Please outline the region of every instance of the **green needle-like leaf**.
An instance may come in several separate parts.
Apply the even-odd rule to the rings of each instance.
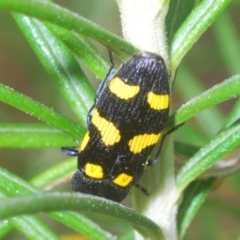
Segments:
[[[35,0],[0,0],[0,8],[12,11],[23,13],[23,14],[37,18],[41,20],[48,21],[55,24],[65,28],[76,32],[92,38],[101,43],[111,50],[115,52],[123,58],[129,57],[134,53],[138,52],[134,47],[119,37],[101,28],[97,25],[82,17],[72,12],[57,5],[52,3]]]
[[[173,125],[177,125],[189,119],[198,113],[202,111],[215,105],[228,100],[235,97],[240,96],[240,75],[236,75],[216,85],[204,92],[200,95],[192,99],[188,102],[180,107],[180,109],[176,111],[176,113],[171,116],[168,122],[167,127],[171,129]]]
[[[213,139],[210,143],[201,149],[191,158],[188,161],[179,171],[177,175],[177,187],[180,192],[188,186],[188,184],[194,180],[206,170],[210,167],[218,160],[228,153],[232,152],[235,149],[240,145],[240,123],[222,132],[215,137]]]
[[[179,208],[178,217],[178,230],[180,238],[181,240],[187,228],[192,221],[199,209],[202,205],[209,193],[212,187],[215,182],[215,178],[211,178],[206,181],[196,181],[190,184],[184,193],[183,199],[181,204]]]
[[[232,0],[203,0],[196,6],[175,34],[172,40],[170,53],[171,57],[171,69],[174,73],[182,59],[185,55],[190,49],[193,45],[200,37],[213,22],[217,17],[226,7]]]
[[[52,185],[53,187],[58,182],[62,183],[61,182],[61,180],[66,178],[70,179],[70,175],[77,167],[77,162],[76,158],[72,158],[61,162],[46,170],[35,177],[29,182],[39,189],[50,189]]]
[[[70,227],[76,231],[82,233],[91,238],[96,239],[100,239],[104,240],[109,239],[109,234],[108,234],[97,226],[96,224],[87,219],[82,215],[70,212],[52,212],[48,215]],[[0,186],[1,192],[5,195],[10,196],[13,200],[16,196],[23,195],[32,193],[36,193],[38,190],[31,185],[25,181],[3,169],[0,168]],[[46,176],[44,180],[40,182],[36,180],[36,184],[41,185],[45,185],[49,184],[48,180],[53,180],[53,177]],[[56,171],[52,174],[56,177]],[[4,202],[5,201],[10,198],[5,198]],[[34,205],[34,200],[33,203]]]
[[[53,127],[49,126],[45,124],[37,123],[0,123],[0,147],[3,148],[54,148],[59,148],[64,145],[69,145],[70,147],[73,143],[73,140],[71,136]]]
[[[89,108],[92,106],[94,97],[94,92],[86,77],[80,68],[79,64],[73,56],[69,49],[57,38],[41,23],[37,19],[32,19],[21,14],[13,14],[16,21],[40,60],[47,71],[52,77],[56,86],[60,91],[72,109],[82,126],[86,126],[86,116]]]
[[[12,228],[12,227],[9,223],[8,221],[0,221],[0,237],[2,237],[6,235]]]
[[[4,236],[7,232],[11,230],[12,227],[16,228],[18,231],[22,233],[29,239],[39,240],[46,239],[60,240],[60,239],[48,226],[44,224],[41,220],[34,216],[22,216],[20,217],[14,218],[3,221],[0,222],[0,236]],[[1,200],[5,198],[6,200],[6,196],[2,193],[0,191]]]
[[[71,193],[48,192],[46,193],[32,194],[32,195],[16,197],[17,198],[9,198],[0,202],[0,219],[7,218],[23,214],[31,214],[39,212],[44,212],[64,210],[71,210],[85,212],[95,212],[93,213],[108,215],[112,217],[120,219],[129,223],[134,227],[147,230],[152,235],[153,239],[161,239],[160,228],[150,220],[143,216],[137,213],[133,210],[123,206],[117,203],[100,198],[86,195],[85,194]]]
[[[60,27],[49,23],[45,23],[45,26],[57,37],[68,46],[69,49],[82,60],[91,71],[96,74],[97,78],[104,79],[105,76],[109,69],[110,62],[103,57],[92,43],[87,38],[82,35],[74,33],[73,32]]]
[[[2,101],[37,118],[61,130],[66,132],[75,137],[80,139],[83,138],[85,130],[79,126],[68,119],[50,109],[38,102],[33,100],[30,98],[2,84],[0,84],[0,101]]]
[[[178,1],[180,0],[171,0],[169,6],[169,8],[166,19],[166,28],[169,42],[171,42],[174,34],[178,29],[186,18],[190,13],[196,4],[195,1],[184,0]]]

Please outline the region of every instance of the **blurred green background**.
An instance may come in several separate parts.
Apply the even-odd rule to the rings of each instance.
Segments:
[[[172,97],[172,102],[173,111],[177,109],[185,102],[212,86],[235,74],[240,72],[240,55],[237,63],[228,59],[226,52],[231,51],[231,42],[221,44],[221,34],[227,34],[228,25],[223,25],[221,21],[226,22],[226,18],[233,27],[235,36],[232,40],[240,47],[240,19],[239,15],[240,9],[240,0],[233,0],[225,12],[201,38],[185,57],[177,72]],[[66,103],[56,88],[25,39],[8,12],[0,11],[0,82],[11,87],[40,102],[71,119],[75,120]],[[189,240],[216,239],[221,240],[240,239],[240,173],[220,182],[208,198],[190,227],[184,239]],[[67,157],[57,149],[0,149],[0,166],[25,179],[30,179],[37,174]],[[230,111],[236,100],[231,100],[220,105],[215,109],[206,111],[196,118],[186,123],[177,133],[177,141],[194,144],[198,146],[208,142],[220,129],[225,117]],[[95,0],[67,1],[61,0],[55,2],[97,23],[102,27],[120,36],[121,30],[118,8],[114,0]],[[12,123],[17,122],[37,122],[38,120],[0,102],[0,122]],[[101,82],[82,65],[94,88]],[[70,231],[54,223],[50,223],[64,235]],[[19,233],[13,232],[3,239],[20,239]],[[201,137],[197,138],[191,135],[191,128],[198,129]],[[69,182],[61,185],[58,189],[71,191]],[[208,119],[211,127],[201,124],[201,118]],[[97,44],[101,52],[107,56],[107,49]],[[212,121],[211,115],[217,116],[218,121]],[[197,80],[192,84],[193,79]]]

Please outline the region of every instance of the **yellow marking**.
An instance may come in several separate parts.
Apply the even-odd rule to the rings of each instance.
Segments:
[[[98,130],[100,132],[102,141],[103,141],[106,146],[114,145],[115,143],[119,142],[121,138],[120,133],[120,132],[115,126],[113,123],[100,116],[98,111],[99,110],[95,109],[92,118],[92,122]]]
[[[103,170],[101,166],[100,165],[96,165],[91,163],[86,163],[85,168],[84,166],[85,173],[87,176],[97,179],[102,179],[104,174],[103,175]]]
[[[123,81],[118,77],[114,77],[109,84],[109,88],[111,92],[117,96],[118,98],[123,99],[125,100],[130,99],[137,95],[140,89],[141,88],[137,85],[129,85]]]
[[[126,187],[127,186],[133,181],[133,177],[124,173],[122,173],[118,175],[113,181],[116,185],[118,185],[122,187]]]
[[[82,152],[86,147],[90,138],[89,133],[90,132],[87,132],[84,137],[83,142],[82,140],[81,146],[79,152]]]
[[[156,94],[152,92],[148,92],[147,96],[147,100],[151,108],[155,110],[160,110],[167,109],[169,106],[170,98],[169,100],[169,96],[167,93],[166,95]]]
[[[130,147],[130,151],[134,153],[134,154],[139,153],[144,149],[149,146],[153,145],[157,143],[161,135],[161,133],[157,134],[146,134],[138,135],[132,138],[128,143],[129,147]]]

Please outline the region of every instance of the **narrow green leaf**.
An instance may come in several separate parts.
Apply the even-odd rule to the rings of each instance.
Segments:
[[[56,24],[57,25],[84,35],[92,38],[106,46],[109,49],[117,53],[120,57],[125,58],[130,56],[133,54],[138,52],[134,47],[119,37],[101,28],[96,24],[68,10],[57,5],[52,3],[35,0],[0,0],[0,8],[11,11],[23,13],[23,14]]]
[[[130,218],[124,222],[136,223],[135,229],[139,227],[139,231],[145,231],[153,237],[150,239],[160,239],[161,234],[158,227],[152,222],[146,218],[136,213],[132,210],[128,213],[128,209],[117,203],[113,203],[104,199],[90,196],[83,194],[74,194],[66,193],[67,196],[70,196],[70,200],[75,206],[73,198],[77,196],[77,205],[82,206],[81,200],[78,197],[83,198],[85,203],[90,205],[94,208],[96,207],[100,213],[104,213],[104,215],[117,218],[124,221],[124,218]],[[86,220],[80,215],[76,215],[69,212],[52,212],[48,214],[54,218],[79,232],[81,232],[93,239],[109,239],[109,233],[108,238],[104,237],[107,234],[100,229],[95,224]],[[3,169],[0,168],[0,189],[13,200],[15,195],[25,195],[31,193],[36,193],[37,191],[35,188],[26,182]],[[65,200],[64,195],[59,202],[59,206],[67,207],[68,205]],[[43,186],[44,185],[43,181],[38,181],[40,180],[36,179],[32,181],[39,186]],[[34,209],[38,205],[35,198],[32,203]],[[50,174],[50,171],[46,174],[45,183],[46,184],[47,179],[51,180],[52,178],[46,175]],[[57,193],[56,193],[58,197],[62,193]],[[96,210],[92,209],[94,215]],[[147,223],[146,228],[142,227]],[[86,205],[82,207],[86,210]],[[53,201],[52,203],[54,206],[55,204]],[[55,175],[54,171],[52,175]],[[9,199],[7,200],[3,200],[7,202]],[[92,202],[92,198],[95,199]],[[105,210],[109,208],[109,211]],[[124,209],[123,213],[121,209]],[[37,195],[34,197],[38,198]],[[113,213],[111,212],[115,209]],[[91,211],[91,208],[88,209]],[[80,200],[80,204],[78,201]],[[148,231],[148,227],[150,228]],[[1,206],[0,211],[1,213]]]
[[[32,184],[36,187],[40,189],[45,188],[43,189],[48,189],[55,185],[57,183],[62,181],[62,179],[64,179],[69,178],[73,171],[77,169],[77,160],[74,156],[74,158],[68,159],[57,164],[41,173],[33,178],[30,182]]]
[[[239,146],[240,146],[240,124],[238,124],[222,132],[212,139],[210,143],[201,149],[191,158],[188,161],[179,171],[177,175],[177,187],[180,192],[188,186],[190,182],[194,180],[217,161],[226,154],[231,152]]]
[[[21,232],[29,239],[38,240],[47,239],[60,240],[60,238],[47,226],[40,220],[37,218],[33,216],[20,216],[22,217],[13,218],[0,223],[0,236],[3,236],[14,227],[15,228],[20,232]],[[1,200],[5,198],[6,196],[0,192]]]
[[[198,96],[192,99],[188,102],[186,104],[182,105],[180,109],[175,112],[170,118],[167,125],[167,129],[171,129],[173,125],[177,125],[189,119],[200,112],[215,105],[228,100],[235,97],[240,96],[240,75],[236,75],[216,85],[204,92]]]
[[[77,213],[71,212],[51,212],[50,216],[63,223],[73,229],[93,239],[102,239],[100,240],[112,239],[111,234],[104,231],[96,224],[87,218],[83,215]],[[71,158],[52,167],[41,173],[30,181],[35,187],[40,188],[44,188],[45,190],[50,189],[63,181],[66,181],[66,178],[70,179],[70,173],[72,176],[72,171],[76,169],[77,165],[77,161],[76,158]]]
[[[186,102],[187,101],[200,94],[204,92],[204,88],[201,83],[201,82],[191,71],[185,64],[181,64],[181,65],[178,70],[177,74],[177,78],[174,86],[181,95],[181,99]],[[211,137],[217,133],[221,128],[223,121],[223,115],[217,107],[213,107],[210,109],[208,109],[204,111],[197,115],[195,119],[196,119],[199,129],[198,129],[206,139],[206,136]],[[208,127],[211,125],[211,128]],[[212,124],[214,121],[214,125]],[[191,91],[188,90],[191,89]]]
[[[98,78],[103,79],[106,75],[109,69],[110,62],[103,57],[92,43],[87,38],[82,35],[74,33],[70,31],[55,25],[49,23],[45,23],[45,26],[57,37],[68,46],[69,49],[82,60],[91,71],[95,73]]]
[[[66,100],[80,122],[82,126],[86,126],[86,116],[89,108],[92,106],[95,93],[94,92],[86,77],[80,68],[79,64],[73,56],[69,49],[57,38],[41,23],[38,20],[30,18],[20,14],[13,14],[16,21],[38,57],[47,71],[52,77],[56,85]]]
[[[186,18],[189,14],[195,5],[196,4],[194,0],[180,0],[182,1],[176,0],[171,0],[169,5],[169,9],[166,18],[166,30],[168,37],[168,41],[171,42],[174,34],[181,25]]]
[[[212,188],[212,187],[215,182],[215,178],[211,178],[205,181],[195,181],[190,184],[186,189],[184,192],[184,194],[182,202],[179,208],[178,215],[178,230],[180,238],[181,239],[182,239],[184,235],[186,230],[192,221],[198,211],[204,202],[209,193]]]
[[[175,34],[172,41],[170,49],[171,63],[171,69],[174,73],[182,59],[190,49],[193,45],[202,35],[206,30],[227,6],[232,0],[203,0],[196,6]]]
[[[73,212],[69,212],[63,211],[65,212],[56,211],[58,212],[51,212],[49,215],[65,225],[86,236],[90,239],[109,240],[116,240],[115,236],[111,234],[111,233],[104,230],[97,224],[83,215],[79,213]],[[61,201],[64,202],[64,201],[65,200]]]
[[[38,240],[47,239],[55,240],[59,240],[62,239],[58,236],[48,227],[41,221],[37,218],[33,216],[29,217],[30,216],[21,216],[21,217],[9,220],[12,225],[19,231],[23,233],[28,239]]]
[[[0,236],[1,238],[7,234],[12,228],[12,227],[9,222],[10,221],[5,220],[4,221],[0,221]]]
[[[70,147],[73,143],[73,140],[71,136],[62,132],[59,130],[45,124],[37,123],[0,123],[0,148],[51,148],[55,147],[59,148],[64,145],[69,145]]]
[[[83,216],[79,214],[68,212],[52,212],[48,214],[48,215],[57,220],[63,223],[76,231],[81,233],[93,239],[100,239],[102,240],[111,239],[110,234],[105,232],[101,229],[94,223],[87,219]],[[31,185],[25,181],[3,169],[0,168],[0,188],[2,192],[6,195],[11,197],[12,200],[16,196],[23,195],[32,193],[36,193],[38,190]],[[43,181],[39,183],[39,181],[35,180],[37,184],[43,185]],[[45,184],[47,184],[47,178],[45,178]],[[48,177],[49,180],[54,179],[49,177]],[[10,198],[7,198],[4,200],[8,199]]]
[[[38,102],[33,100],[30,98],[2,84],[0,84],[0,101],[2,101],[10,105],[43,121],[63,131],[68,133],[73,136],[80,139],[83,138],[84,134],[85,134],[85,130],[65,117],[57,113]]]
[[[110,216],[114,218],[120,219],[127,222],[135,228],[138,228],[147,230],[153,238],[150,239],[161,239],[161,232],[159,228],[155,223],[131,209],[123,206],[117,203],[100,198],[87,195],[88,194],[72,193],[47,192],[45,193],[41,193],[22,196],[14,198],[9,198],[0,202],[0,219],[7,218],[23,214],[33,214],[39,212],[44,212],[64,210],[69,210],[85,212],[93,212],[96,214],[101,214]]]

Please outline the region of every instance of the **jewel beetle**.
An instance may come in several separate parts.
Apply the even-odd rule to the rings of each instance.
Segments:
[[[109,72],[97,91],[94,105],[89,112],[87,120],[88,130],[83,140],[79,149],[72,147],[63,147],[62,151],[69,155],[78,157],[78,168],[71,180],[73,190],[78,192],[91,194],[109,199],[115,201],[120,202],[126,197],[133,185],[139,187],[138,182],[147,166],[151,164],[150,155],[154,147],[161,138],[161,144],[154,159],[156,159],[159,155],[165,135],[162,132],[168,118],[170,101],[169,78],[169,72],[162,57],[158,54],[147,52],[143,52],[134,56],[122,64],[116,72],[113,72],[113,61]]]

